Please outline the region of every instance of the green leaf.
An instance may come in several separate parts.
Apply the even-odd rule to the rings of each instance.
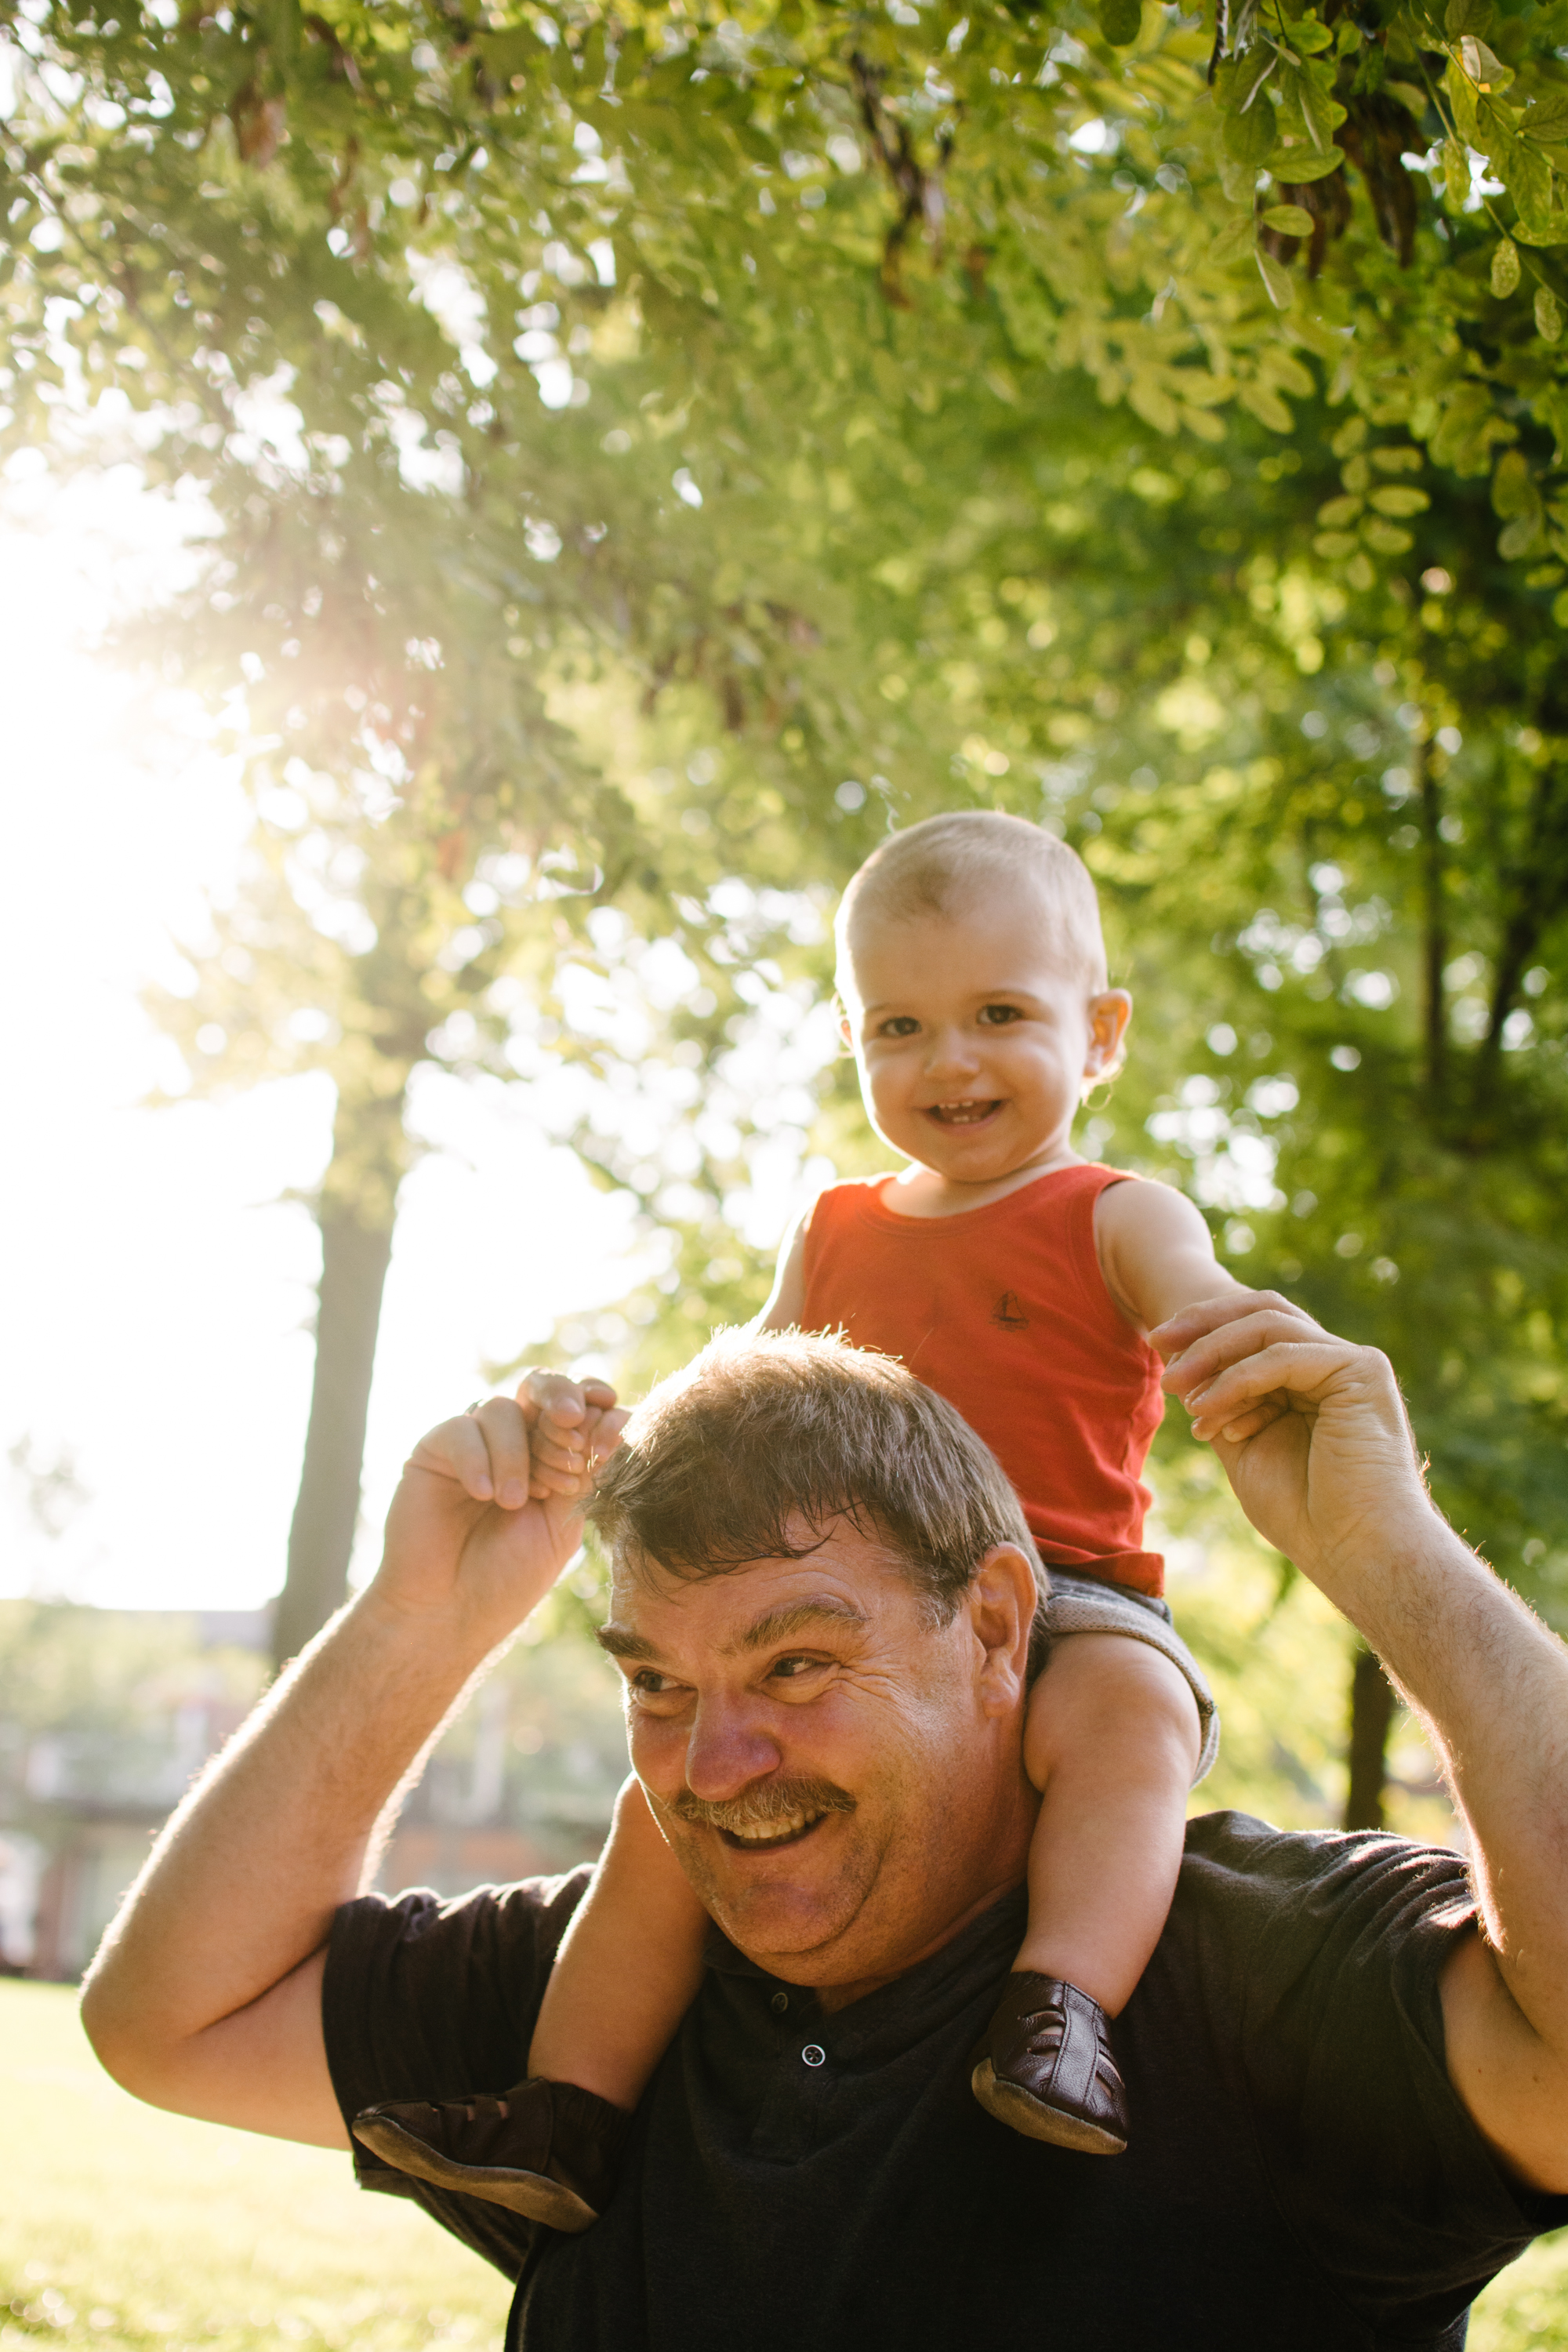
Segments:
[[[1478,138],[1476,84],[1465,72],[1458,59],[1451,58],[1444,72],[1444,85],[1459,139],[1473,145]],[[1446,178],[1451,193],[1454,187],[1452,175],[1446,169]],[[1463,193],[1468,194],[1468,167],[1463,183]]]
[[[1529,109],[1518,126],[1520,134],[1543,143],[1557,142],[1568,138],[1568,96],[1553,96],[1536,100]]]
[[[1319,523],[1331,530],[1341,530],[1358,520],[1363,509],[1363,500],[1355,495],[1333,498],[1319,508],[1317,518]]]
[[[1490,271],[1490,286],[1493,296],[1499,299],[1506,299],[1517,289],[1521,277],[1521,262],[1517,247],[1510,238],[1503,236],[1494,249]]]
[[[1420,488],[1406,485],[1389,485],[1374,490],[1371,495],[1371,504],[1380,514],[1394,518],[1406,518],[1426,510],[1431,505],[1428,494]]]
[[[1445,142],[1443,149],[1443,175],[1446,199],[1451,207],[1458,209],[1468,196],[1470,186],[1468,161],[1465,147],[1458,141],[1449,140]]]
[[[1206,258],[1216,262],[1228,260],[1254,237],[1255,217],[1250,212],[1238,212],[1219,227],[1209,247]]]
[[[1225,122],[1223,136],[1226,151],[1237,163],[1252,171],[1261,167],[1273,148],[1277,134],[1273,108],[1266,100],[1246,112],[1229,114]]]
[[[1258,247],[1254,257],[1269,299],[1275,307],[1282,310],[1290,307],[1294,298],[1294,289],[1288,270],[1270,256]]]
[[[1514,79],[1513,73],[1483,41],[1467,35],[1458,43],[1458,57],[1465,77],[1481,91],[1496,95],[1506,89]]]
[[[1287,149],[1278,146],[1266,157],[1265,167],[1277,181],[1298,184],[1311,183],[1327,176],[1342,167],[1344,160],[1343,152],[1334,145],[1318,152],[1302,145]]]
[[[1316,535],[1312,542],[1315,551],[1330,560],[1342,559],[1352,554],[1359,542],[1353,533],[1335,530],[1324,530]]]
[[[1422,453],[1418,448],[1396,445],[1379,447],[1371,453],[1373,464],[1382,472],[1394,474],[1419,471],[1424,461]]]
[[[1346,119],[1346,110],[1333,99],[1331,87],[1321,68],[1317,73],[1310,70],[1301,76],[1300,98],[1302,112],[1310,134],[1319,151],[1332,153],[1331,136],[1334,129]]]
[[[1305,16],[1293,23],[1286,23],[1281,28],[1283,37],[1299,54],[1315,55],[1330,47],[1333,40],[1332,29],[1311,16]]]
[[[1363,525],[1363,535],[1366,542],[1379,553],[1396,554],[1407,551],[1413,544],[1412,534],[1394,523],[1380,520],[1369,520]]]
[[[1365,444],[1368,430],[1365,418],[1358,415],[1351,416],[1333,436],[1330,445],[1332,455],[1342,460],[1350,457]]]
[[[1099,0],[1099,21],[1103,37],[1111,46],[1121,47],[1131,46],[1138,38],[1142,29],[1142,0]]]
[[[1553,345],[1563,333],[1563,313],[1556,296],[1549,287],[1539,286],[1534,299],[1534,315],[1537,331],[1543,341]]]
[[[1540,505],[1539,494],[1525,456],[1518,449],[1510,449],[1500,457],[1493,476],[1491,500],[1494,511],[1503,520],[1538,513]]]
[[[1270,206],[1260,216],[1265,226],[1282,235],[1297,237],[1310,236],[1313,226],[1312,215],[1302,206],[1287,204]]]
[[[1447,0],[1444,19],[1444,31],[1448,40],[1457,40],[1466,34],[1483,35],[1489,26],[1493,14],[1491,0]]]
[[[1506,561],[1513,561],[1525,554],[1536,544],[1542,531],[1542,519],[1538,513],[1519,517],[1506,525],[1498,541],[1498,553]]]
[[[1564,590],[1554,598],[1552,607],[1552,616],[1555,624],[1560,627],[1568,629],[1568,590]]]
[[[1282,435],[1294,431],[1295,419],[1290,409],[1272,386],[1256,381],[1241,385],[1238,394],[1239,402],[1268,428]]]
[[[1522,220],[1531,228],[1550,230],[1552,175],[1546,159],[1527,147],[1515,143],[1504,162],[1500,162],[1499,175],[1504,178]]]
[[[1537,223],[1520,219],[1514,224],[1513,236],[1518,243],[1532,247],[1547,247],[1568,244],[1568,216],[1559,214],[1548,221]]]

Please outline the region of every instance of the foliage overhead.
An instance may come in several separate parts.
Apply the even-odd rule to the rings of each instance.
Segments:
[[[595,400],[605,367],[640,353],[664,424],[711,472],[739,416],[778,451],[810,445],[858,373],[887,410],[978,393],[1006,404],[1038,398],[1037,375],[1079,368],[1160,433],[1217,440],[1234,402],[1281,433],[1313,387],[1409,436],[1415,466],[1483,474],[1501,449],[1510,557],[1544,550],[1562,530],[1550,469],[1563,458],[1568,90],[1559,6],[1459,0],[1302,10],[1296,0],[1218,0],[1219,21],[1122,0],[1043,16],[1025,5],[847,8],[821,0],[719,12],[677,5],[353,5],[123,7],[110,16],[33,0],[5,9],[24,69],[4,142],[14,430],[37,430],[38,404],[75,368],[89,388],[185,405],[167,446],[199,474],[233,436],[245,388],[284,371],[313,437],[375,424],[470,469],[513,429],[519,402]],[[1428,488],[1400,473],[1331,502],[1330,560],[1370,562],[1399,553]],[[551,485],[513,483],[524,510]],[[432,310],[463,351],[458,373]]]

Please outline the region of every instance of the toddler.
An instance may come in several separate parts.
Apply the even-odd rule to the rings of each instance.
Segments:
[[[1013,816],[973,812],[940,817],[890,836],[852,879],[837,917],[838,979],[844,1029],[876,1133],[909,1162],[900,1174],[830,1186],[787,1240],[759,1328],[832,1330],[894,1356],[959,1409],[996,1454],[1019,1495],[1050,1583],[1051,1655],[1027,1703],[1023,1761],[1042,1800],[1029,1857],[1027,1930],[973,2073],[973,2093],[994,2117],[1024,2134],[1092,2154],[1121,2153],[1129,2126],[1108,2027],[1136,1985],[1164,1924],[1183,1851],[1186,1790],[1211,1762],[1218,1730],[1207,1688],[1161,1601],[1163,1560],[1143,1548],[1142,1466],[1162,1411],[1161,1363],[1146,1334],[1185,1307],[1237,1286],[1216,1265],[1205,1220],[1175,1190],[1079,1160],[1070,1136],[1084,1093],[1119,1066],[1131,999],[1110,986],[1091,877],[1073,851]],[[570,2230],[589,2226],[610,2189],[630,2113],[699,1986],[706,1919],[633,1779],[623,1790],[608,1845],[556,1959],[529,2053],[529,2077],[503,2097],[382,2105],[355,2120],[356,2136],[397,2168]],[[599,1391],[540,1423],[535,1493],[570,1491],[587,1463],[584,1427]],[[1263,1409],[1227,1434],[1247,1435],[1271,1415]]]

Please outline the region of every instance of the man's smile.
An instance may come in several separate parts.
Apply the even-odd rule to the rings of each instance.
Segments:
[[[774,1851],[799,1843],[828,1818],[828,1809],[797,1812],[742,1829],[720,1828],[717,1833],[724,1843],[734,1850],[750,1852]]]

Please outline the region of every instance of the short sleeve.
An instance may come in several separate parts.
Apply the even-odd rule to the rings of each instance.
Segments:
[[[450,2098],[470,2091],[505,2091],[525,2072],[528,2045],[556,1948],[589,1880],[586,1868],[562,1878],[482,1888],[450,1902],[423,1889],[391,1897],[370,1895],[342,1906],[334,1918],[322,1988],[323,2032],[334,2093],[347,2125],[365,2105],[391,2098]],[[526,2220],[487,2202],[446,2192],[397,2171],[354,2141],[354,2170],[362,2187],[407,2198],[510,2277],[516,2277],[533,2234]]]
[[[1384,1836],[1350,1835],[1278,1839],[1283,1852],[1258,1857],[1277,1896],[1252,1947],[1243,1998],[1246,2060],[1263,2157],[1286,2220],[1352,2309],[1373,2326],[1424,2340],[1455,2325],[1479,2290],[1541,2232],[1568,2221],[1568,2199],[1541,2196],[1512,2179],[1485,2144],[1447,2075],[1439,1986],[1445,1963],[1476,1922],[1466,1867],[1458,1855]]]

